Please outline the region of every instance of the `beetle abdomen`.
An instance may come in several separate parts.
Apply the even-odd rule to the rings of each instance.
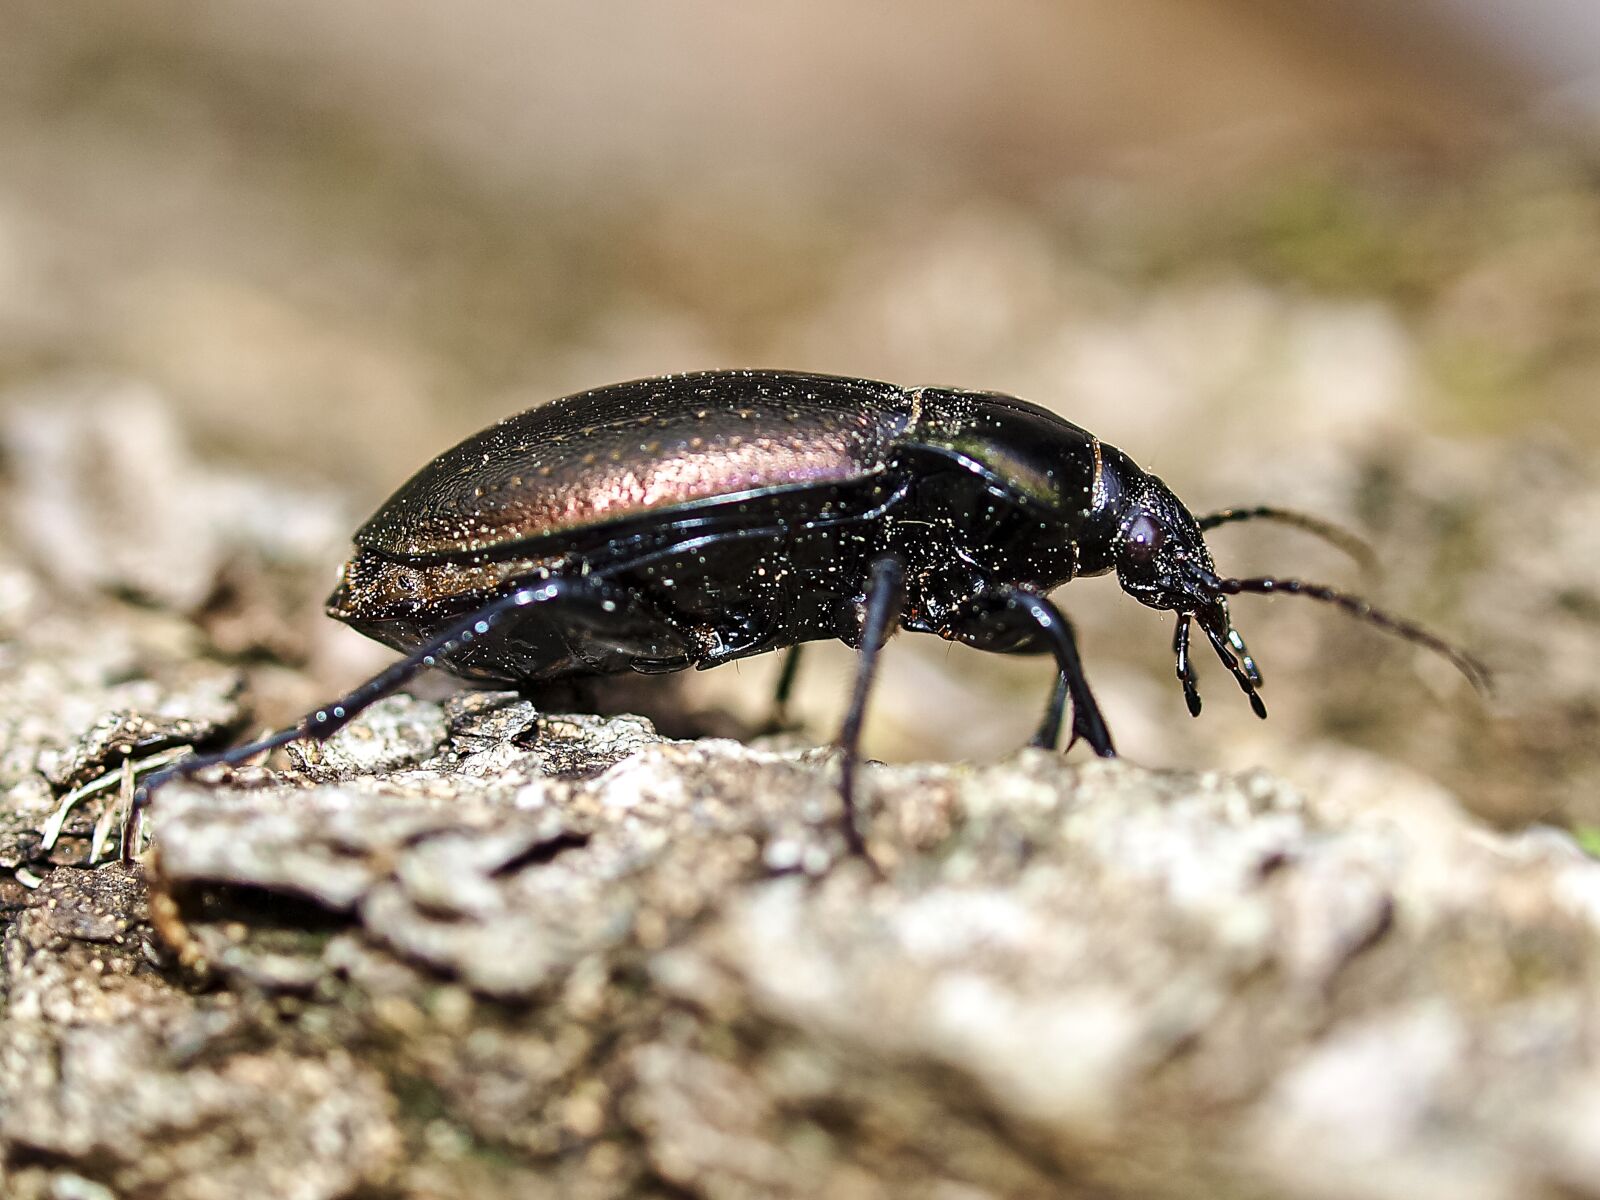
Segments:
[[[780,372],[739,371],[644,379],[571,396],[507,419],[446,451],[411,478],[355,535],[358,546],[392,556],[422,557],[479,553],[541,536],[617,521],[653,510],[727,498],[743,491],[846,481],[882,471],[892,445],[909,422],[910,396],[893,385],[838,377]]]

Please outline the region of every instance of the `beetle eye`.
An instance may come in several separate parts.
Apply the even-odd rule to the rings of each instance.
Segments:
[[[1165,531],[1158,521],[1147,512],[1136,517],[1129,525],[1124,537],[1124,552],[1130,560],[1136,563],[1149,562],[1161,548],[1165,540]]]

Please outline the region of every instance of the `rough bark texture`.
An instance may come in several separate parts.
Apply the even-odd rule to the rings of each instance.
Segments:
[[[0,1024],[0,1195],[35,1198],[704,1196],[999,1197],[1048,1195],[1523,1198],[1600,1192],[1600,1075],[1593,1052],[1600,865],[1555,829],[1494,832],[1414,771],[1349,749],[1303,751],[1296,788],[1270,775],[1167,772],[1024,752],[992,765],[873,766],[865,777],[870,843],[885,879],[843,854],[831,755],[786,744],[665,740],[642,718],[553,714],[508,693],[389,699],[325,746],[294,749],[283,764],[174,785],[158,795],[143,867],[117,866],[114,816],[130,770],[246,727],[238,664],[305,653],[270,597],[305,592],[326,551],[319,525],[281,519],[310,507],[291,492],[222,486],[175,453],[149,487],[209,499],[162,522],[141,513],[142,555],[116,558],[122,508],[84,500],[135,488],[166,428],[157,407],[75,407],[17,411],[9,443],[56,429],[56,457],[13,455],[12,509],[57,487],[59,538],[28,551],[20,518],[4,562],[0,861],[6,866]],[[249,670],[257,700],[273,675]],[[251,522],[265,498],[278,520]]]
[[[373,1189],[407,1195],[1037,1195],[1064,1188],[1092,1195],[1523,1196],[1596,1186],[1600,1081],[1589,1059],[1600,867],[1554,831],[1491,834],[1435,789],[1372,762],[1331,764],[1323,792],[1306,797],[1269,777],[1169,774],[1027,753],[997,766],[874,769],[871,844],[889,880],[841,856],[827,756],[658,740],[639,720],[541,716],[515,696],[482,694],[445,706],[396,698],[334,742],[305,780],[249,771],[227,785],[175,785],[155,809],[159,844],[143,869],[60,867],[30,894],[12,888],[0,1061],[6,1195],[64,1196],[71,1176],[129,1195],[334,1197]]]

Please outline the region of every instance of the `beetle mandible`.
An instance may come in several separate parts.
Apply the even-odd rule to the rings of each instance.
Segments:
[[[1095,436],[1045,409],[1006,395],[781,371],[741,370],[647,378],[573,395],[506,419],[440,455],[403,485],[360,530],[327,612],[405,655],[399,662],[291,727],[244,746],[187,759],[153,775],[136,793],[122,837],[125,856],[137,851],[139,815],[156,786],[210,765],[236,763],[299,738],[324,739],[427,667],[514,687],[568,677],[703,668],[790,647],[778,694],[782,704],[803,642],[837,637],[860,651],[853,694],[838,738],[845,837],[852,851],[864,851],[854,811],[859,735],[880,649],[896,625],[995,652],[1052,654],[1058,677],[1033,744],[1054,748],[1070,701],[1071,738],[1110,758],[1115,745],[1085,676],[1071,626],[1047,594],[1072,579],[1115,571],[1122,589],[1147,606],[1175,613],[1176,673],[1191,714],[1201,711],[1190,637],[1196,626],[1262,718],[1261,674],[1230,618],[1228,598],[1244,593],[1307,595],[1444,655],[1481,690],[1488,677],[1478,661],[1422,628],[1335,588],[1281,577],[1233,578],[1216,571],[1203,532],[1230,520],[1281,519],[1349,545],[1332,526],[1275,508],[1228,509],[1197,519],[1159,478]]]

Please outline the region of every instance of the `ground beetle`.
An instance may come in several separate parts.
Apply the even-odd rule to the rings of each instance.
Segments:
[[[723,371],[644,379],[571,396],[507,419],[444,453],[410,479],[355,535],[356,550],[328,604],[329,614],[406,655],[402,660],[295,726],[239,748],[189,759],[154,775],[136,795],[123,841],[125,855],[138,847],[137,815],[157,785],[212,764],[231,764],[300,738],[323,739],[428,666],[513,687],[568,677],[702,668],[789,647],[778,693],[783,703],[802,642],[836,637],[861,651],[853,695],[840,736],[845,835],[853,851],[863,850],[853,805],[859,733],[879,651],[895,625],[1000,653],[1052,653],[1059,675],[1034,744],[1054,748],[1069,699],[1072,738],[1111,758],[1114,744],[1084,675],[1071,627],[1046,594],[1070,579],[1116,571],[1121,587],[1146,606],[1176,612],[1176,670],[1191,714],[1201,710],[1189,642],[1196,624],[1261,717],[1260,673],[1229,617],[1228,596],[1285,592],[1321,600],[1446,656],[1480,689],[1487,677],[1478,662],[1426,631],[1333,588],[1292,579],[1227,577],[1216,572],[1202,532],[1231,520],[1280,519],[1341,541],[1338,532],[1316,520],[1272,508],[1230,509],[1197,519],[1162,482],[1118,450],[1049,411],[1010,396],[779,371]]]

